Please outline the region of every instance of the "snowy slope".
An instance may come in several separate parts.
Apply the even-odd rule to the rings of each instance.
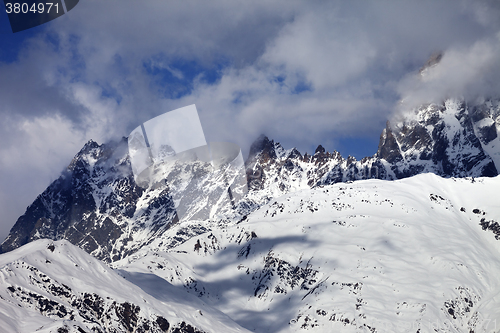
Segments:
[[[212,332],[247,332],[226,316],[208,306],[201,301],[152,274],[125,274],[129,279],[146,283],[148,288],[143,290],[128,281],[101,262],[65,240],[54,242],[47,240],[37,240],[11,252],[0,256],[0,332],[81,332],[175,332],[179,333]]]
[[[256,332],[465,332],[497,332],[500,328],[500,228],[500,207],[497,194],[500,183],[500,177],[472,179],[444,179],[432,174],[425,174],[398,181],[367,180],[303,190],[277,198],[241,219],[225,223],[172,248],[161,237],[137,253],[112,264],[127,272],[153,273],[175,285],[182,287],[228,315],[243,327]]]

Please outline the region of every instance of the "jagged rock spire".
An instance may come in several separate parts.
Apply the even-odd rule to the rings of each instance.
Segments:
[[[315,154],[323,154],[325,153],[325,149],[322,145],[318,145],[318,146],[315,151]]]
[[[266,135],[262,134],[252,143],[250,148],[249,155],[247,161],[251,161],[259,154],[262,159],[273,159],[277,158],[275,148],[274,141],[269,139]]]

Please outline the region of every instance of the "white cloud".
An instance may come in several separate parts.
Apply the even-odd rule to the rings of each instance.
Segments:
[[[451,48],[445,52],[440,63],[428,69],[423,75],[412,73],[400,83],[398,89],[404,101],[403,107],[410,109],[424,103],[441,103],[445,98],[452,97],[462,98],[471,102],[480,97],[487,97],[498,96],[500,92],[500,32],[495,36],[479,40],[469,47]]]
[[[376,55],[377,51],[375,45],[371,45],[368,39],[368,32],[361,30],[359,26],[354,25],[342,18],[335,10],[321,13],[315,12],[306,14],[297,18],[286,26],[266,50],[261,59],[274,68],[282,68],[285,74],[300,75],[317,90],[344,85],[364,73]]]
[[[69,162],[68,158],[80,150],[85,141],[81,132],[76,131],[71,121],[65,119],[58,115],[44,116],[33,118],[17,117],[6,119],[1,123],[2,141],[9,143],[1,145],[0,150],[0,208],[2,215],[0,219],[0,238],[7,237],[8,229],[43,190],[48,186],[50,182],[56,179]]]

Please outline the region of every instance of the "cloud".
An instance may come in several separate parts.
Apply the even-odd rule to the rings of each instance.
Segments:
[[[289,146],[297,146],[302,150],[310,151],[319,143],[330,143],[329,149],[335,148],[335,138],[365,135],[378,137],[385,121],[394,111],[394,107],[402,97],[420,103],[427,101],[414,85],[407,84],[409,72],[411,78],[435,50],[446,50],[445,63],[461,50],[474,49],[480,43],[484,49],[490,47],[488,63],[484,63],[484,71],[495,65],[496,50],[491,45],[497,26],[494,20],[486,20],[477,15],[488,3],[460,1],[456,7],[449,1],[398,2],[386,1],[378,4],[356,2],[352,5],[343,4],[305,10],[292,21],[286,23],[276,37],[269,41],[261,56],[253,63],[242,68],[226,70],[216,84],[199,84],[194,93],[183,100],[198,104],[202,110],[210,114],[203,118],[210,123],[209,129],[216,135],[237,138],[244,147],[260,132],[265,132]],[[448,84],[441,84],[456,94],[464,94],[468,88],[470,95],[486,91],[467,86],[452,88],[458,81],[451,76]],[[448,92],[430,87],[437,96],[452,96]],[[477,71],[468,79],[472,82],[482,71]],[[463,64],[472,61],[469,57],[461,60]]]
[[[8,207],[15,199],[19,207],[26,207],[59,172],[89,138],[101,142],[126,135],[139,124],[166,111],[194,103],[198,108],[207,139],[237,142],[247,153],[249,145],[262,131],[288,148],[294,146],[310,152],[320,143],[330,150],[336,149],[338,140],[347,137],[369,137],[375,140],[400,99],[416,104],[457,94],[467,96],[498,91],[498,33],[500,29],[499,1],[446,0],[396,1],[306,1],[274,0],[239,1],[229,0],[197,1],[175,1],[89,0],[81,3],[68,14],[45,25],[40,34],[29,40],[19,54],[18,60],[8,64],[0,64],[0,112],[2,123],[0,159],[5,166],[0,194],[0,207]],[[417,79],[417,72],[431,54],[437,50],[444,51],[443,60],[423,79]],[[12,207],[10,216],[20,215],[24,209]],[[11,226],[14,220],[2,220],[2,224]],[[29,187],[36,176],[40,185]]]
[[[0,221],[0,239],[7,236],[8,230],[31,202],[43,191],[50,181],[55,180],[70,160],[68,158],[80,150],[85,141],[80,132],[75,132],[72,122],[57,115],[45,115],[37,118],[27,118],[23,116],[3,117],[0,127],[2,143],[0,147],[0,210],[2,214]]]
[[[404,101],[403,106],[410,109],[424,103],[441,103],[445,99],[450,97],[461,98],[473,103],[477,98],[486,98],[498,96],[500,92],[500,32],[495,36],[479,40],[469,47],[453,48],[447,50],[438,64],[428,69],[423,74],[413,73],[400,82],[398,89]]]
[[[270,46],[266,50],[260,60],[284,72],[301,76],[308,82],[312,84],[314,91],[346,84],[366,71],[367,67],[373,62],[377,52],[376,46],[370,43],[368,33],[359,27],[343,20],[332,9],[332,13],[320,13],[312,12],[299,17],[291,23],[287,24]]]

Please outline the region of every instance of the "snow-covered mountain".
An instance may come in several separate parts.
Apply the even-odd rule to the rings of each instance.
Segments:
[[[391,170],[398,179],[421,173],[430,172],[446,177],[483,176],[491,177],[497,175],[500,168],[500,139],[498,135],[500,131],[500,101],[487,101],[470,107],[464,101],[448,100],[442,105],[426,105],[405,115],[402,121],[396,123],[393,128],[388,124],[381,137],[382,143],[377,155],[391,164]]]
[[[145,190],[135,183],[130,166],[126,138],[119,142],[100,145],[93,141],[88,142],[72,161],[67,170],[43,192],[19,219],[2,245],[2,252],[6,252],[26,243],[40,238],[59,239],[66,239],[98,258],[109,262],[125,257],[155,239],[179,221],[175,207],[175,201],[189,201],[183,205],[190,211],[188,217],[196,219],[196,214],[215,206],[225,183],[221,174],[212,172],[210,163],[200,161],[184,162],[175,161],[162,167],[161,174],[166,179],[174,179],[167,183],[162,179]],[[207,230],[201,223],[198,227],[194,226],[176,236],[178,241]],[[196,193],[198,200],[192,200],[191,193]],[[182,192],[183,198],[178,194]]]
[[[188,333],[217,332],[249,332],[233,322],[230,318],[193,296],[189,295],[152,274],[123,273],[128,279],[143,283],[142,289],[128,281],[100,261],[65,240],[54,242],[47,240],[37,240],[0,257],[0,277],[2,284],[0,291],[0,332],[44,332],[48,333],[91,332],[165,332]]]
[[[44,191],[18,220],[0,248],[1,252],[7,252],[31,241],[42,238],[66,239],[100,259],[110,262],[122,259],[145,246],[176,224],[178,220],[174,207],[181,199],[192,213],[188,216],[196,221],[196,214],[216,205],[217,193],[224,190],[225,184],[221,176],[210,172],[210,164],[201,161],[173,163],[160,172],[169,183],[160,180],[145,190],[135,184],[131,170],[126,139],[118,142],[100,145],[90,140],[75,157],[66,171]],[[449,100],[442,105],[429,105],[413,111],[392,126],[388,124],[382,135],[377,153],[358,162],[354,157],[343,158],[338,152],[328,153],[320,144],[313,155],[302,154],[295,149],[286,150],[279,144],[262,135],[252,146],[246,163],[249,193],[234,211],[221,211],[227,214],[243,215],[274,198],[289,193],[318,186],[363,179],[400,179],[429,171],[444,177],[468,177],[496,176],[500,167],[500,101],[487,101],[472,107],[456,100]],[[194,222],[191,227],[172,235],[172,245],[205,231],[207,224]],[[192,200],[192,192],[196,192],[196,200]],[[213,216],[215,222],[224,218]]]
[[[26,316],[37,318],[34,322],[48,332],[95,329],[109,332],[133,331],[118,313],[137,311],[134,327],[139,333],[142,323],[154,328],[160,317],[169,323],[169,333],[184,327],[187,332],[231,332],[213,324],[222,311],[231,318],[220,319],[222,324],[237,331],[243,328],[258,332],[294,332],[306,329],[319,332],[429,332],[434,324],[437,332],[491,332],[500,314],[496,305],[500,296],[500,224],[500,213],[497,196],[500,165],[500,101],[490,100],[472,105],[451,98],[441,105],[427,105],[410,112],[384,129],[376,155],[359,160],[328,152],[320,145],[312,156],[293,149],[286,150],[278,143],[262,135],[252,144],[246,164],[249,193],[235,207],[213,210],[227,185],[223,175],[212,172],[209,164],[200,160],[174,161],[158,170],[151,186],[143,189],[135,184],[128,155],[127,140],[100,145],[90,140],[75,157],[65,172],[44,191],[18,220],[1,246],[0,268],[4,289],[0,294],[0,311],[13,320],[1,319],[15,331],[29,332],[33,326],[22,326]],[[107,292],[97,294],[105,305],[94,312],[107,313],[104,317],[89,317],[88,302],[84,294],[98,289],[90,281],[100,281]],[[178,303],[211,315],[208,319],[189,312],[164,312]],[[181,200],[189,212],[179,219],[176,208]],[[85,262],[93,263],[84,267],[87,273],[73,271]],[[47,250],[52,241],[39,239],[53,239],[56,251]],[[135,287],[117,276],[116,272],[143,290]],[[208,213],[212,217],[207,220],[196,219]],[[88,256],[70,244],[76,245],[94,257]],[[45,283],[38,271],[51,279]],[[67,278],[58,277],[67,267]],[[194,296],[183,302],[187,291]],[[52,289],[64,291],[61,295],[52,293]],[[105,261],[113,270],[96,260]],[[77,267],[74,258],[83,261]],[[136,298],[124,296],[135,292]]]

